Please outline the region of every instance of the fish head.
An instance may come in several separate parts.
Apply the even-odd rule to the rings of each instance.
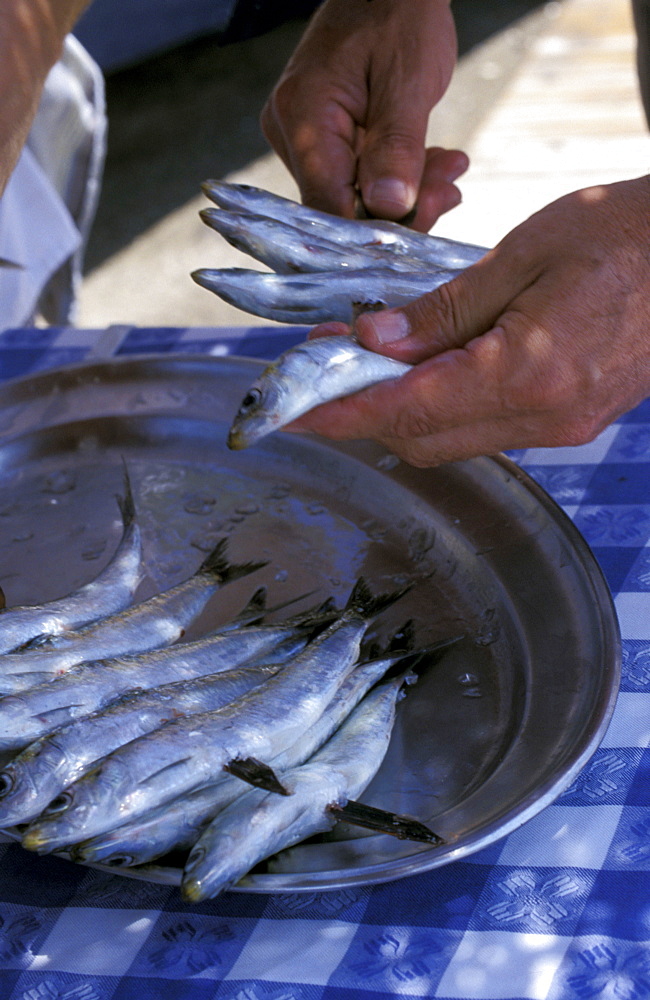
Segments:
[[[301,405],[304,389],[299,380],[289,373],[281,371],[275,364],[271,364],[249,388],[242,400],[230,429],[227,443],[230,450],[241,450],[257,442],[262,438],[285,425],[304,411]]]

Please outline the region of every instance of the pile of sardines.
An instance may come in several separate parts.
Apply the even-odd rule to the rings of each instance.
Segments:
[[[482,247],[417,232],[389,221],[343,219],[247,185],[210,180],[203,183],[203,191],[218,207],[201,210],[201,219],[234,246],[273,269],[271,273],[242,268],[200,269],[191,274],[196,282],[243,311],[283,323],[308,324],[336,321],[350,325],[361,312],[399,306],[447,283],[488,252]],[[234,450],[244,449],[320,404],[357,391],[382,380],[398,378],[408,373],[411,366],[366,350],[347,334],[311,340],[292,348],[270,364],[247,391],[230,429],[227,446]]]
[[[318,211],[252,186],[208,179],[202,186],[205,195],[219,207],[201,210],[201,219],[238,249],[269,267],[273,273],[243,268],[200,269],[192,273],[194,281],[245,312],[284,323],[308,325],[332,321],[351,322],[359,312],[399,306],[446,283],[487,253],[482,247],[414,231],[397,223],[373,219],[349,220]]]
[[[407,625],[379,652],[367,636],[370,623],[406,591],[376,596],[361,578],[340,611],[331,600],[274,624],[263,623],[267,608],[265,588],[259,587],[237,617],[198,640],[175,644],[217,590],[263,567],[262,563],[231,564],[223,539],[190,578],[138,604],[132,601],[144,574],[141,537],[126,471],[123,495],[117,497],[123,520],[123,533],[111,560],[95,579],[67,597],[39,605],[0,610],[0,748],[9,758],[0,771],[0,825],[32,851],[57,854],[85,863],[144,867],[176,850],[186,853],[181,892],[193,901],[213,896],[241,879],[263,859],[318,832],[329,831],[339,819],[436,845],[442,840],[416,820],[369,808],[356,801],[380,766],[389,742],[398,702],[425,660],[431,663],[444,643],[415,651]]]

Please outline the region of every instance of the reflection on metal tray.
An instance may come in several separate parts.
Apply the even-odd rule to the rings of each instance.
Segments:
[[[150,571],[139,597],[177,582],[194,567],[219,536],[228,535],[233,560],[269,559],[266,569],[217,593],[188,638],[237,612],[255,587],[267,583],[270,604],[317,589],[308,602],[333,595],[340,606],[360,574],[378,591],[411,579],[415,587],[379,619],[378,638],[385,640],[410,617],[421,643],[463,635],[400,705],[397,726],[385,761],[362,800],[386,809],[418,817],[448,841],[440,849],[339,826],[331,836],[283,852],[241,883],[248,891],[311,890],[390,880],[458,860],[511,832],[554,800],[571,782],[599,744],[614,706],[620,671],[618,630],[611,599],[598,567],[579,533],[549,497],[507,458],[479,459],[429,470],[413,470],[373,444],[333,445],[311,437],[276,433],[249,451],[230,453],[225,444],[227,430],[241,398],[262,365],[252,360],[152,356],[81,365],[5,384],[0,391],[0,582],[10,604],[40,601],[65,593],[96,574],[111,554],[121,531],[114,495],[121,489],[123,459],[128,463]],[[175,884],[181,872],[171,863],[123,874]]]

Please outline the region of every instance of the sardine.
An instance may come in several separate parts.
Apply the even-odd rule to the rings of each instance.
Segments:
[[[248,213],[231,212],[223,209],[207,208],[198,213],[203,221],[220,234],[234,247],[263,263],[279,274],[307,273],[342,269],[357,270],[362,268],[383,267],[404,271],[416,271],[431,267],[428,263],[415,257],[396,253],[383,247],[373,245],[355,246],[338,243],[312,232],[305,233],[297,227],[278,220]]]
[[[341,805],[359,796],[379,769],[388,747],[395,718],[395,709],[402,685],[401,681],[394,681],[367,695],[339,730],[307,763],[283,772],[282,782],[289,792],[286,797],[254,788],[220,812],[203,832],[192,849],[185,865],[181,888],[184,897],[193,902],[212,897],[239,880],[261,860],[312,835],[332,829],[336,821],[331,806]]]
[[[120,867],[150,862],[175,849],[188,849],[195,843],[201,831],[218,812],[247,791],[249,786],[236,777],[228,774],[215,784],[181,796],[150,811],[131,822],[75,846],[72,853],[75,861],[99,862]],[[326,742],[371,688],[397,663],[416,654],[394,654],[357,666],[341,686],[319,719],[303,734],[270,762],[274,770],[282,770],[301,764]],[[0,812],[0,823],[6,824]],[[10,769],[11,765],[0,776]]]
[[[358,581],[341,617],[309,644],[292,662],[264,685],[264,690],[255,689],[225,708],[172,722],[129,743],[104,758],[84,776],[66,789],[59,800],[60,808],[33,822],[24,833],[23,845],[42,854],[93,837],[199,786],[213,783],[229,762],[249,757],[270,760],[297,739],[317,719],[356,664],[362,638],[370,620],[404,592],[373,599],[363,579]]]
[[[313,339],[292,347],[267,366],[247,391],[231,426],[228,438],[228,447],[237,450],[247,447],[320,404],[352,393],[383,380],[400,377],[413,367],[365,349],[350,336],[333,336]]]
[[[44,681],[24,691],[0,699],[0,750],[20,748],[72,721],[83,717],[106,706],[116,697],[136,688],[147,690],[172,681],[189,679],[231,669],[254,660],[256,664],[283,663],[304,648],[308,635],[298,626],[270,625],[230,632],[133,656],[92,661],[74,666],[57,678]]]
[[[141,533],[137,522],[134,503],[127,472],[124,474],[124,496],[116,496],[123,522],[122,537],[110,561],[96,578],[65,597],[38,605],[5,608],[0,614],[0,654],[14,650],[40,635],[59,633],[117,613],[128,607],[143,576]]]
[[[115,615],[107,617],[73,632],[67,632],[51,637],[51,647],[6,654],[0,660],[0,693],[7,694],[23,691],[44,680],[53,679],[78,663],[140,652],[169,645],[181,637],[189,624],[201,613],[211,596],[224,585],[262,567],[266,563],[229,564],[226,558],[226,540],[222,539],[193,575],[170,589]]]
[[[288,275],[237,268],[212,269],[206,268],[195,270],[191,276],[196,283],[209,290],[228,303],[246,312],[282,323],[309,325],[332,321],[352,324],[359,313],[404,305],[450,281],[461,272],[433,266],[429,269],[409,272],[382,267]]]
[[[316,210],[258,188],[242,184],[234,184],[219,180],[208,180],[201,186],[206,196],[221,208],[268,217],[302,229],[307,233],[317,234],[350,248],[367,246],[384,248],[395,255],[406,254],[448,269],[464,268],[474,263],[487,252],[486,248],[415,231],[397,223],[381,220],[350,220]]]
[[[244,666],[187,680],[178,680],[147,690],[135,689],[113,700],[104,708],[58,728],[51,734],[32,743],[0,770],[0,827],[24,823],[38,816],[63,789],[84,774],[96,760],[122,745],[161,726],[169,720],[220,708],[273,676],[284,664],[279,662],[271,665]]]

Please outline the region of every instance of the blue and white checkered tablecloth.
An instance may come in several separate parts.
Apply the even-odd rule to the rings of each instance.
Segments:
[[[199,906],[181,903],[177,890],[108,875],[49,857],[40,859],[13,845],[0,846],[0,1000],[386,1000],[397,997],[475,1000],[648,1000],[650,996],[650,462],[650,399],[590,444],[573,448],[527,450],[513,456],[569,514],[594,550],[614,595],[623,637],[623,684],[615,712],[604,742],[575,782],[557,801],[515,833],[466,860],[388,884],[324,892],[274,895],[231,893]],[[102,331],[64,330],[8,331],[0,335],[0,373],[4,379],[91,356],[159,351],[270,356],[304,336],[304,329],[119,329]]]

